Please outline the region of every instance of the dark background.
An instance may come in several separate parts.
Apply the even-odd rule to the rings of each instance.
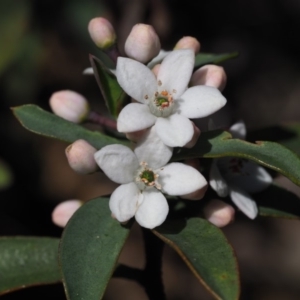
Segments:
[[[115,25],[121,48],[133,25],[142,22],[153,25],[159,34],[164,49],[171,49],[180,37],[188,35],[199,38],[202,52],[221,53],[240,51],[240,56],[236,59],[223,64],[229,80],[224,94],[228,100],[225,119],[232,122],[243,118],[249,130],[262,128],[285,122],[300,121],[299,99],[300,95],[300,46],[299,42],[300,20],[300,2],[296,0],[194,1],[190,0],[129,0],[125,1],[65,0],[35,0],[0,0],[0,132],[1,136],[0,157],[12,174],[10,185],[0,191],[0,235],[13,235],[60,236],[62,230],[51,223],[51,213],[56,204],[66,199],[76,198],[85,200],[108,193],[112,186],[98,174],[87,176],[76,175],[68,166],[64,154],[66,144],[34,135],[21,127],[8,108],[28,103],[36,103],[49,111],[48,99],[53,92],[62,89],[71,89],[86,95],[95,110],[102,111],[103,105],[94,77],[82,77],[82,70],[89,66],[88,53],[97,55],[98,51],[89,38],[87,26],[90,19],[97,16],[105,16]],[[299,257],[300,243],[299,237],[300,225],[295,221],[259,219],[253,223],[239,214],[236,222],[223,229],[236,250],[241,270],[242,300],[291,300],[300,298],[300,261]],[[164,256],[164,280],[168,299],[212,299],[171,249],[166,248]],[[136,283],[120,279],[113,279],[109,285],[105,299],[146,299],[142,289]],[[37,287],[4,295],[1,299],[65,299],[61,285]],[[140,231],[136,225],[119,259],[130,266],[142,267],[144,259]],[[299,194],[299,190],[284,178],[279,177],[278,181]]]

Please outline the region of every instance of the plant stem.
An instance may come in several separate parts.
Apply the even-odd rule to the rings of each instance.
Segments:
[[[99,125],[104,126],[111,129],[116,130],[117,126],[116,125],[116,121],[115,121],[97,113],[93,111],[91,111],[88,116],[86,121],[89,122],[91,122]]]
[[[142,228],[144,238],[146,258],[146,264],[144,269],[143,278],[142,282],[146,292],[150,300],[165,300],[166,298],[163,285],[162,278],[162,258],[164,243],[151,232],[150,230]]]

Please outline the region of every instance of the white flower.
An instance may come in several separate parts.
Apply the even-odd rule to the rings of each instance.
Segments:
[[[151,229],[160,225],[164,222],[167,216],[169,209],[167,201],[163,193],[175,196],[179,196],[188,194],[204,187],[207,183],[204,177],[195,169],[181,163],[171,163],[166,165],[172,154],[172,149],[164,145],[156,135],[152,128],[139,144],[138,144],[134,152],[127,147],[122,145],[113,145],[105,146],[95,154],[95,159],[99,166],[108,177],[113,181],[121,185],[112,193],[109,204],[112,214],[118,221],[123,222],[127,221],[134,216],[137,222],[142,226]]]
[[[125,106],[119,115],[117,123],[118,131],[127,133],[142,130],[155,125],[157,134],[164,143],[171,147],[181,147],[185,145],[192,139],[194,132],[192,123],[189,119],[205,117],[215,112],[221,108],[226,104],[226,100],[218,90],[214,88],[206,86],[195,86],[187,89],[193,70],[195,56],[193,51],[189,49],[171,51],[163,60],[156,78],[149,68],[142,64],[129,58],[119,57],[117,63],[116,76],[120,85],[125,91],[129,95],[140,103],[132,103]]]
[[[249,194],[260,192],[267,188],[272,182],[272,178],[264,168],[246,159],[231,157],[226,157],[214,160],[210,172],[210,185],[217,193],[221,198],[230,195],[231,199],[242,212],[247,216],[253,220],[258,215],[258,209],[256,203]],[[240,122],[233,125],[230,130],[234,138],[244,139],[246,134],[246,129],[243,122]]]

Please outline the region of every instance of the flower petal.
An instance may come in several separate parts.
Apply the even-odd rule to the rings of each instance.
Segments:
[[[245,140],[246,136],[246,127],[244,122],[242,121],[240,121],[234,124],[230,127],[229,131],[232,135],[233,138],[237,138],[240,139]]]
[[[139,163],[137,158],[135,154],[128,147],[121,145],[114,144],[110,145],[104,147],[100,150],[96,152],[94,156],[96,161],[99,166],[108,177],[113,181],[120,184],[128,183],[133,181],[134,176],[137,171],[139,167]]]
[[[220,109],[225,105],[227,100],[225,98],[218,89],[212,87],[206,86],[194,86],[185,91],[181,97],[176,101],[177,107],[177,112],[182,115],[186,116],[188,118],[201,118],[206,117],[212,114]]]
[[[151,229],[160,225],[164,222],[167,216],[169,211],[169,207],[166,199],[161,192],[157,191],[157,190],[153,188],[143,192],[143,200],[136,212],[135,217],[136,221],[143,227]]]
[[[163,142],[165,144],[170,147],[182,147],[192,140],[194,134],[194,130],[192,122],[187,118],[178,114],[174,114],[166,118],[158,118],[156,122],[156,131],[158,135]]]
[[[224,178],[223,178],[217,165],[217,161],[215,159],[213,162],[210,170],[209,183],[212,189],[221,197],[225,197],[228,195],[229,189],[228,191],[228,186]]]
[[[152,114],[151,114],[147,105],[136,103],[131,103],[127,105],[121,110],[121,111],[118,117],[117,124],[117,130],[120,132],[133,132],[148,128],[154,124],[156,120],[156,117]]]
[[[161,62],[170,52],[171,51],[160,50],[159,54],[150,61],[147,65],[148,68],[151,69],[156,65],[160,63],[161,63]]]
[[[157,172],[159,175],[158,181],[162,187],[162,191],[167,194],[176,196],[185,195],[191,193],[204,187],[208,184],[206,180],[199,171],[192,167],[181,163],[172,163],[167,165],[161,169],[157,170]]]
[[[270,174],[262,167],[250,161],[246,160],[247,161],[243,161],[243,167],[241,173],[242,174],[238,176],[234,176],[227,182],[231,185],[232,184],[241,188],[247,192],[250,193],[255,193],[260,192],[264,190],[271,184],[273,180]]]
[[[157,89],[157,84],[155,76],[151,71],[151,70],[141,63],[131,59],[122,57],[119,57],[117,61],[116,75],[118,82],[127,94],[136,100],[142,103],[146,103],[145,96],[149,97],[153,97]]]
[[[256,203],[251,197],[248,193],[243,190],[236,187],[230,186],[230,196],[232,200],[239,209],[247,216],[251,219],[253,219],[257,216],[258,212],[258,209]]]
[[[135,183],[131,182],[132,183],[123,184],[116,189],[112,194],[110,198],[109,205],[111,211],[114,217],[120,222],[126,222],[135,215],[137,208],[138,203],[142,195]]]
[[[148,164],[150,168],[155,169],[166,165],[169,161],[171,157],[174,149],[164,144],[157,134],[156,132],[155,125],[150,128],[147,132],[139,141],[134,151],[139,161],[140,162],[144,161]]]
[[[157,78],[159,84],[158,91],[160,92],[165,90],[173,94],[173,98],[176,99],[181,96],[186,89],[190,80],[194,66],[195,56],[194,52],[190,49],[182,49],[180,50],[174,50],[164,58],[160,67]],[[176,91],[174,94],[174,90]]]

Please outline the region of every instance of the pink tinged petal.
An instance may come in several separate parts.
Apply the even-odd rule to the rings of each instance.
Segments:
[[[155,123],[156,119],[156,117],[152,114],[151,114],[147,105],[136,103],[130,103],[123,108],[118,117],[117,124],[117,130],[120,132],[133,132],[142,130],[147,128],[151,126]]]
[[[174,149],[164,144],[157,134],[156,132],[155,125],[150,129],[149,129],[145,135],[140,139],[134,151],[140,162],[144,161],[148,164],[150,168],[155,169],[166,165],[169,161],[171,157]]]
[[[120,222],[125,222],[132,218],[135,214],[137,209],[138,203],[142,195],[135,183],[131,182],[131,183],[121,185],[113,192],[110,198],[109,205],[111,211],[114,217]]]
[[[176,114],[174,114],[166,118],[158,118],[155,125],[157,134],[163,142],[165,144],[170,147],[183,147],[192,140],[194,133],[194,128],[192,123],[187,117]]]
[[[232,222],[234,219],[235,212],[234,208],[230,205],[222,201],[217,199],[212,199],[204,209],[203,212],[206,219],[211,223],[220,228],[225,226]]]
[[[125,146],[121,145],[113,144],[115,145],[109,145],[104,147],[100,150],[96,152],[94,157],[96,161],[99,166],[108,177],[113,181],[117,183],[122,184],[128,183],[133,181],[135,174],[139,168],[139,164],[138,160],[136,156],[132,151],[132,150]]]
[[[60,227],[65,227],[67,223],[74,213],[80,208],[83,203],[81,201],[77,200],[69,200],[61,203],[57,205],[52,213],[52,220],[54,224]]]
[[[186,89],[190,80],[194,66],[195,56],[193,50],[189,49],[183,49],[181,50],[174,50],[164,58],[160,67],[157,78],[159,87],[157,88],[160,92],[165,90],[173,94],[173,98],[176,99],[181,96]]]
[[[150,61],[147,66],[148,66],[149,69],[151,69],[157,64],[161,63],[161,62],[170,52],[171,51],[160,50],[159,54]]]
[[[249,193],[255,193],[260,192],[264,190],[269,187],[273,180],[270,174],[262,167],[256,164],[251,161],[243,161],[243,167],[240,175],[238,176],[233,176],[230,180],[230,184],[236,185],[244,190]]]
[[[243,141],[246,137],[246,127],[244,122],[242,121],[240,121],[234,124],[230,127],[229,131],[232,135],[233,138],[242,139]]]
[[[169,211],[169,207],[166,199],[161,192],[157,191],[157,190],[153,188],[143,192],[143,200],[136,212],[135,217],[136,221],[143,227],[147,228],[152,229],[162,224],[165,220],[167,216]]]
[[[146,66],[134,60],[127,58],[119,57],[117,63],[116,73],[117,79],[120,85],[129,96],[142,103],[147,103],[146,99],[153,97],[157,89],[157,84],[155,76]]]
[[[206,117],[214,113],[223,107],[227,102],[225,98],[218,89],[212,87],[204,86],[196,86],[188,89],[184,93],[176,102],[177,106],[177,112],[182,115],[186,116],[188,118],[201,118]]]
[[[167,194],[177,196],[189,194],[194,192],[206,186],[207,182],[201,173],[194,168],[184,164],[180,163],[171,163],[160,169],[155,171],[159,174],[158,180],[162,187],[162,191]]]
[[[230,195],[231,199],[234,203],[245,215],[251,219],[253,219],[257,216],[258,212],[258,209],[256,203],[247,192],[239,188],[231,186],[230,189]]]
[[[216,160],[213,161],[210,171],[209,182],[209,183],[212,189],[221,197],[225,197],[228,195],[229,191],[228,186],[225,180],[222,176],[216,162]]]

